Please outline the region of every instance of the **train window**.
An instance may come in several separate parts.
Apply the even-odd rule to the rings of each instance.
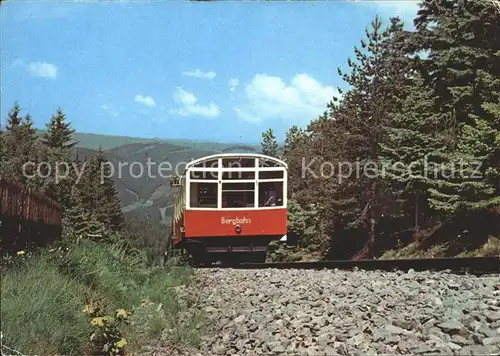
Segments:
[[[259,182],[259,207],[274,206],[283,206],[283,182]]]
[[[268,159],[264,159],[260,158],[259,161],[259,167],[279,167],[282,166],[278,163],[274,161]]]
[[[217,201],[218,185],[216,182],[212,183],[207,183],[191,182],[190,187],[190,206],[195,208],[198,207],[206,207],[217,208]]]
[[[248,179],[255,179],[255,172],[247,172],[237,171],[238,170],[234,171],[223,172],[222,179],[223,180],[229,180]]]
[[[255,158],[225,158],[223,159],[222,160],[222,166],[225,168],[242,168],[255,167]]]
[[[260,171],[259,174],[259,179],[276,179],[283,178],[284,176],[284,171],[280,170],[282,171]]]
[[[253,182],[249,183],[229,182],[224,182],[222,185],[222,191],[249,191],[253,191],[255,190],[255,186]]]
[[[209,160],[201,162],[193,166],[193,167],[200,168],[218,168],[218,159],[212,159],[214,160]]]
[[[255,187],[254,183],[222,183],[222,208],[248,207],[255,207]]]
[[[218,171],[199,171],[193,170],[195,171],[190,171],[190,179],[210,180],[217,180],[218,178]]]

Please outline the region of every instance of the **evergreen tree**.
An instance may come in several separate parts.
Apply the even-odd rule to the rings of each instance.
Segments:
[[[21,108],[18,102],[16,101],[13,106],[11,110],[9,111],[6,128],[7,131],[11,131],[12,129],[17,127],[20,126],[20,125],[22,121],[22,117],[20,116]]]
[[[71,192],[69,199],[71,203],[66,210],[66,213],[63,218],[63,236],[72,240],[77,240],[83,238],[99,239],[103,237],[105,232],[105,227],[103,223],[98,221],[93,211],[86,209],[82,202],[81,187],[75,187]]]
[[[58,108],[56,114],[52,116],[48,124],[46,125],[47,129],[41,139],[43,144],[47,147],[46,154],[46,159],[50,165],[50,177],[48,182],[49,190],[58,200],[61,204],[63,209],[63,216],[69,205],[70,188],[73,183],[70,178],[70,172],[72,163],[70,157],[70,149],[77,143],[73,139],[74,130],[71,128],[71,124],[67,122],[66,117],[61,108]],[[59,177],[55,176],[58,171]],[[58,166],[59,171],[56,170],[56,166]]]
[[[4,173],[4,166],[7,159],[7,153],[5,147],[5,134],[4,130],[0,125],[0,179]]]
[[[332,211],[337,217],[336,225],[366,231],[368,238],[364,251],[365,257],[371,255],[375,240],[378,219],[392,209],[394,198],[385,180],[380,173],[380,144],[385,138],[383,128],[389,122],[391,113],[397,110],[401,89],[408,79],[405,69],[406,64],[401,43],[403,36],[403,25],[398,18],[391,19],[390,26],[383,31],[381,20],[377,17],[372,21],[370,30],[366,30],[366,40],[361,40],[361,48],[355,47],[356,60],[347,60],[351,72],[345,73],[339,69],[339,73],[350,87],[339,105],[335,108],[331,102],[329,116],[334,118],[326,134],[330,138],[332,134],[337,136],[336,152],[332,155],[340,167],[347,165],[348,173],[338,185],[333,187],[333,200]],[[338,174],[345,174],[339,170]]]
[[[292,196],[303,188],[304,182],[301,171],[302,159],[307,157],[307,149],[309,142],[306,131],[293,125],[287,132],[283,148],[283,158],[286,162],[288,166],[288,189]]]
[[[283,147],[283,157],[286,159],[291,156],[291,153],[295,150],[296,150],[303,140],[305,134],[304,130],[299,128],[295,125],[293,125],[287,132],[285,140]]]
[[[100,168],[96,157],[92,157],[88,160],[80,162],[78,155],[74,162],[78,167],[78,171],[83,173],[78,181],[76,173],[70,178],[73,183],[68,200],[70,203],[66,211],[65,218],[65,235],[71,239],[88,238],[99,240],[107,238],[112,233],[112,229],[108,224],[108,217],[106,213],[106,201],[103,195],[103,190],[100,181]],[[76,172],[76,170],[71,171]]]
[[[387,134],[385,140],[380,143],[381,149],[381,161],[385,175],[392,183],[391,187],[398,197],[403,199],[413,207],[415,230],[419,231],[421,216],[428,210],[427,203],[429,196],[428,189],[435,184],[434,168],[429,158],[434,155],[444,153],[446,148],[439,136],[443,129],[439,116],[431,115],[436,101],[432,96],[432,92],[420,75],[416,74],[411,84],[404,88],[404,95],[401,101],[401,105],[393,115],[385,130]]]
[[[275,137],[272,129],[269,129],[263,133],[262,134],[262,138],[261,145],[263,154],[266,155],[278,158],[279,154],[279,146]]]
[[[500,117],[498,113],[498,105],[500,89],[500,18],[499,9],[492,2],[484,0],[470,1],[423,1],[419,15],[415,21],[417,32],[414,37],[415,52],[427,51],[430,55],[422,61],[436,105],[433,115],[447,126],[441,133],[441,139],[447,150],[431,156],[432,161],[442,167],[433,185],[429,190],[430,194],[429,202],[433,209],[450,217],[458,216],[472,212],[481,211],[500,204],[500,164],[499,157],[500,147],[498,139],[500,127]]]
[[[22,184],[27,183],[31,186],[35,178],[29,178],[34,174],[33,170],[36,164],[36,152],[35,148],[36,136],[32,120],[28,113],[23,119],[20,115],[21,109],[17,101],[8,114],[6,129],[2,134],[2,148],[3,156],[1,168],[2,170],[2,175],[9,179]]]
[[[69,152],[69,149],[75,146],[79,142],[73,141],[73,135],[75,130],[71,128],[71,123],[66,121],[66,116],[60,107],[58,108],[55,115],[52,116],[50,122],[46,125],[47,129],[43,136],[43,141],[45,145],[53,149],[65,150],[65,152]]]
[[[107,228],[114,232],[121,231],[124,223],[123,218],[123,214],[121,210],[121,205],[117,193],[113,179],[109,178],[110,174],[110,170],[107,159],[100,148],[94,162],[95,165],[99,171],[99,177],[98,175],[99,182],[97,198],[98,205],[97,206],[97,214],[98,220],[104,223]]]

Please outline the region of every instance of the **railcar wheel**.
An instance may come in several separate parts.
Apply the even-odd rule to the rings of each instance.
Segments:
[[[238,255],[234,253],[235,254],[228,254],[220,259],[221,264],[224,266],[235,266],[240,264],[242,259],[241,256]]]
[[[190,264],[194,267],[198,267],[202,265],[203,265],[203,257],[199,255],[191,255],[191,262]]]
[[[252,254],[252,262],[261,263],[265,263],[266,261],[267,255],[267,251],[263,251],[265,252],[256,252]]]

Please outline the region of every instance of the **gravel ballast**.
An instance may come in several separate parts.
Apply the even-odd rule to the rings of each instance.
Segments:
[[[225,269],[197,269],[192,285],[181,292],[197,299],[197,307],[202,309],[213,323],[213,329],[205,335],[199,349],[185,352],[190,355],[352,355],[411,354],[474,355],[494,355],[500,353],[500,276],[484,276],[456,275],[443,272],[405,272],[267,269],[263,270]]]

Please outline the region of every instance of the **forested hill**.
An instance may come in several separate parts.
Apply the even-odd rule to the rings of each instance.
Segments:
[[[234,150],[240,150],[245,149],[251,151],[260,152],[260,145],[247,145],[191,140],[164,140],[146,139],[131,137],[115,136],[81,133],[75,133],[73,137],[77,143],[71,150],[71,157],[80,159],[85,161],[97,156],[100,147],[106,158],[115,168],[113,177],[122,206],[126,212],[150,206],[165,207],[171,203],[171,195],[169,181],[165,176],[176,174],[176,167],[180,167],[191,160],[207,155]],[[172,172],[163,172],[163,178],[157,168],[162,163],[172,165]],[[149,159],[151,163],[151,176],[147,172],[147,165]],[[145,174],[140,174],[141,166]]]
[[[366,36],[354,50],[353,57],[337,70],[349,88],[329,103],[324,114],[312,121],[307,128],[290,127],[284,147],[278,147],[271,131],[264,133],[264,151],[275,155],[280,149],[289,165],[290,226],[298,232],[301,248],[335,258],[371,258],[394,248],[414,256],[435,256],[466,254],[488,242],[497,246],[490,253],[499,254],[500,216],[500,10],[498,1],[421,1],[419,12],[414,20],[415,31],[407,31],[398,17],[385,24],[378,17],[367,27]]]
[[[241,142],[235,143],[227,143],[211,141],[188,139],[172,139],[150,138],[145,138],[114,135],[107,135],[95,133],[74,132],[73,138],[77,143],[74,147],[81,148],[86,148],[96,150],[100,148],[104,150],[109,150],[118,148],[122,146],[141,143],[146,144],[170,144],[174,146],[181,147],[188,149],[198,150],[222,151],[230,147],[237,145],[241,145]],[[252,143],[250,142],[245,145],[250,148],[259,150],[261,146],[257,143]],[[38,136],[42,135],[47,130],[36,129],[36,133]]]

